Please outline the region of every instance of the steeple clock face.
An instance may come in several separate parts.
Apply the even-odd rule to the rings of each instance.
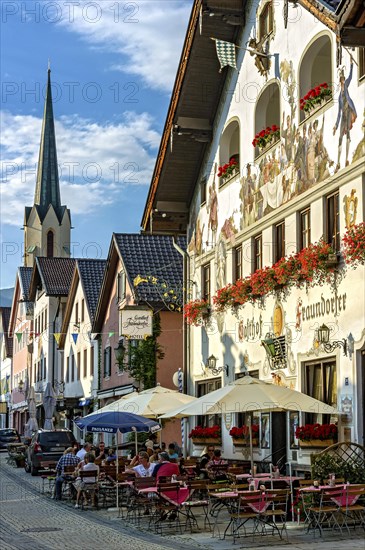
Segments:
[[[216,246],[215,257],[215,263],[216,271],[215,269],[216,285],[217,290],[227,285],[226,265],[227,255],[226,243],[221,235]]]

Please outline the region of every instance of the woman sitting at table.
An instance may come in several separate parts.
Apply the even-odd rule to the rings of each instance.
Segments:
[[[155,464],[151,464],[149,461],[149,456],[145,451],[140,451],[139,454],[134,457],[131,462],[128,469],[125,470],[125,473],[134,473],[138,477],[151,477],[153,474],[155,468]]]
[[[89,485],[97,483],[99,472],[99,467],[95,463],[95,455],[91,452],[87,452],[84,457],[83,464],[77,469],[76,473],[77,477],[76,480],[73,484],[77,492],[75,508],[79,508],[79,501],[81,494],[87,487]],[[93,472],[96,474],[94,476],[82,478],[79,474],[81,472]],[[84,493],[85,503],[87,504],[86,496]],[[92,503],[95,505],[95,502]]]
[[[221,451],[218,449],[214,451],[213,458],[208,462],[207,467],[209,477],[217,481],[223,480],[227,480],[226,471],[227,461],[221,458]],[[220,465],[222,467],[220,470]]]

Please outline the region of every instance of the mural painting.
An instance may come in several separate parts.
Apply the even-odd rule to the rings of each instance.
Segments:
[[[246,164],[246,174],[240,179],[240,226],[241,230],[259,220],[264,216],[315,185],[329,177],[339,170],[341,162],[343,138],[346,138],[345,167],[349,164],[350,133],[357,116],[355,106],[350,96],[349,87],[352,76],[353,63],[352,59],[348,78],[345,80],[345,67],[341,68],[339,81],[340,89],[337,118],[333,130],[334,135],[339,129],[338,153],[337,164],[330,157],[324,142],[325,115],[315,119],[311,116],[297,128],[294,121],[297,107],[297,100],[295,94],[296,86],[294,72],[292,63],[285,60],[280,64],[280,72],[282,81],[285,85],[286,97],[290,107],[290,113],[283,112],[282,117],[280,141],[265,154],[261,155],[258,159],[258,174],[253,174],[253,166]],[[353,160],[360,158],[364,148],[364,139],[356,146],[359,152]]]
[[[216,181],[217,163],[215,163],[214,170],[213,182],[209,187],[209,198],[207,203],[208,221],[208,225],[207,240],[206,245],[215,244],[217,227],[218,227],[218,201],[216,189]],[[209,240],[211,234],[212,243]]]

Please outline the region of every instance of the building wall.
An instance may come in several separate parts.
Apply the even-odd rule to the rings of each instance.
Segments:
[[[213,141],[200,175],[207,178],[206,191],[207,201],[202,204],[199,181],[191,208],[189,232],[190,279],[197,283],[194,287],[194,298],[202,298],[202,267],[209,264],[211,271],[211,294],[233,281],[234,248],[242,244],[243,278],[254,271],[253,238],[261,233],[263,244],[263,267],[275,264],[274,227],[281,221],[285,222],[285,254],[291,254],[299,250],[299,212],[310,206],[311,242],[317,242],[326,232],[326,196],[339,190],[340,235],[345,233],[346,215],[354,224],[364,220],[364,94],[365,78],[360,79],[357,64],[352,64],[349,52],[343,49],[343,67],[352,117],[347,134],[337,121],[343,110],[339,98],[340,86],[336,63],[336,39],[331,32],[304,9],[300,9],[300,22],[290,23],[285,31],[281,10],[274,1],[274,27],[269,39],[271,58],[271,66],[267,75],[260,75],[255,65],[255,57],[244,50],[248,40],[254,36],[253,22],[265,2],[254,2],[239,44],[237,71],[230,70],[218,115],[215,122]],[[315,288],[291,290],[287,295],[270,295],[261,303],[246,303],[234,312],[213,313],[208,323],[190,330],[190,392],[195,395],[197,383],[208,379],[202,368],[210,354],[216,355],[219,365],[229,364],[229,376],[220,375],[223,386],[244,371],[258,371],[260,378],[305,391],[304,363],[332,359],[336,362],[337,382],[337,406],[350,399],[352,411],[345,423],[336,417],[330,420],[339,421],[339,440],[350,439],[361,444],[364,432],[362,406],[357,388],[361,366],[356,358],[365,345],[364,268],[341,270],[336,290],[325,282]],[[330,78],[328,84],[334,88],[333,98],[305,120],[300,120],[299,98],[307,93],[300,78],[300,63],[308,60],[317,40],[327,41],[327,51],[331,51]],[[268,89],[279,84],[279,108],[275,110],[276,123],[281,129],[281,138],[274,146],[257,155],[252,143],[256,132],[263,128],[262,113],[272,110],[271,102],[261,103]],[[288,343],[288,365],[275,373],[271,370],[261,343],[267,333],[273,332],[273,320],[280,312],[283,319],[281,333]],[[329,354],[314,345],[315,331],[323,322],[332,329],[331,338],[340,341],[352,334],[355,353],[344,356],[340,347]],[[237,153],[240,161],[239,173],[226,182],[216,176],[217,167],[228,161],[227,155]],[[309,464],[309,452],[290,444],[289,423],[287,429],[287,459]],[[231,422],[222,423],[223,448],[225,456],[238,457],[227,431],[237,422],[235,414]],[[230,153],[225,139],[231,124],[235,124],[239,132],[239,149],[234,149],[238,140],[232,140]],[[269,447],[255,449],[255,459],[262,459],[272,452],[272,433]],[[318,59],[318,65],[326,75],[329,62]],[[311,314],[316,303],[318,313]],[[302,415],[296,422],[305,421]],[[342,132],[342,143],[340,148],[339,139]],[[196,420],[190,419],[190,428]]]

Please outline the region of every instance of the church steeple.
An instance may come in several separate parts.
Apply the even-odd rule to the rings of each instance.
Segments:
[[[37,176],[34,203],[42,220],[45,216],[50,205],[52,205],[60,222],[62,213],[60,194],[55,133],[51,87],[50,68],[48,68],[48,78],[41,137],[39,155]]]
[[[48,66],[48,73],[47,90],[44,109],[35,192],[33,207],[25,207],[24,224],[24,265],[32,268],[35,257],[40,256],[70,258],[71,226],[71,215],[67,206],[61,204],[57,157],[51,86],[50,69]]]

